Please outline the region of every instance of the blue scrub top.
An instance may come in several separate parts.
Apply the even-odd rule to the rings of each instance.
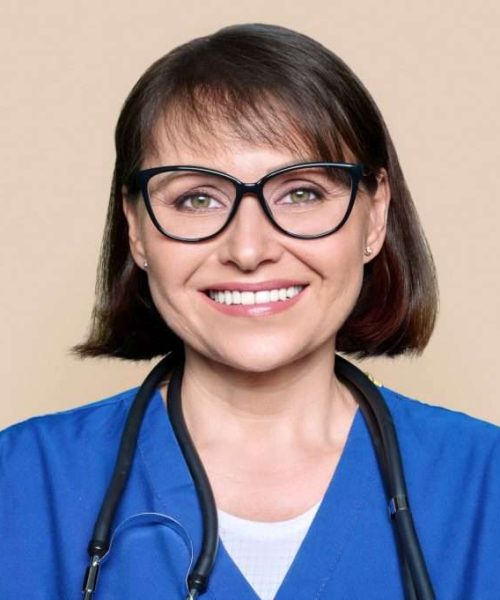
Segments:
[[[81,599],[81,586],[88,559],[86,548],[100,504],[111,475],[126,414],[137,390],[129,390],[112,398],[64,412],[34,418],[6,429],[0,435],[0,596],[1,600]],[[399,439],[414,520],[438,600],[500,600],[500,428],[454,411],[423,404],[382,387],[382,392],[393,415]],[[129,481],[114,523],[115,534],[110,554],[102,566],[95,600],[183,599],[192,550],[197,556],[201,541],[201,515],[193,484],[173,434],[160,393],[156,392],[146,412]],[[389,520],[381,476],[364,418],[358,409],[342,455],[317,514],[277,594],[276,600],[362,599],[385,600],[404,597],[392,527]],[[204,600],[257,600],[257,596],[220,542],[215,565]]]

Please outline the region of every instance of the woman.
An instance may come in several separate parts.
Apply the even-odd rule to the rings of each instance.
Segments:
[[[101,564],[96,598],[185,598],[186,577],[201,550],[204,528],[199,497],[167,415],[181,396],[184,422],[209,479],[218,516],[220,540],[209,576],[191,595],[223,599],[402,598],[409,575],[398,559],[398,542],[388,517],[383,472],[370,437],[370,422],[358,411],[359,395],[337,372],[342,364],[337,351],[362,357],[423,351],[431,334],[436,316],[437,294],[432,260],[386,126],[368,92],[342,61],[311,38],[277,26],[239,24],[180,46],[152,65],[133,88],[121,112],[116,131],[116,164],[100,267],[99,292],[89,339],[76,349],[81,356],[111,356],[137,360],[168,355],[162,378],[146,408],[125,490],[112,517],[113,546]],[[4,573],[0,581],[1,598],[77,598],[89,553],[100,563],[99,538],[92,528],[111,477],[122,430],[137,390],[130,390],[109,399],[14,426],[2,433],[1,540]],[[500,500],[500,435],[497,427],[456,412],[416,402],[381,386],[398,434],[415,528],[436,598],[500,598],[500,528],[497,512]],[[390,505],[396,519],[408,509],[400,498]],[[84,581],[91,598],[97,568]]]

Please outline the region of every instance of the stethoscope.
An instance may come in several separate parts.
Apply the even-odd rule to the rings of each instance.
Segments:
[[[218,545],[218,525],[216,504],[209,481],[185,423],[182,411],[181,388],[184,366],[184,355],[170,353],[153,368],[142,384],[129,411],[122,435],[114,471],[100,509],[87,550],[91,559],[90,564],[86,571],[83,588],[84,600],[90,600],[95,592],[100,563],[109,550],[113,518],[122,497],[134,456],[139,432],[146,409],[157,388],[165,379],[166,374],[173,369],[167,392],[167,410],[171,424],[196,488],[203,518],[203,539],[200,553],[187,578],[187,600],[195,600],[206,589],[211,571],[214,564]],[[408,600],[434,600],[435,596],[415,529],[409,505],[398,442],[391,414],[378,388],[363,372],[337,354],[335,360],[335,375],[354,392],[367,425],[382,473],[388,505],[389,516],[394,528],[405,591]]]

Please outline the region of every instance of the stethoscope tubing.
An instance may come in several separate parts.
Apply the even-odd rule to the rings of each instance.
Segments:
[[[122,435],[114,471],[102,503],[87,550],[91,560],[85,576],[83,590],[84,600],[90,600],[96,588],[100,561],[109,549],[113,519],[127,482],[142,421],[149,402],[167,373],[172,371],[167,394],[167,408],[172,427],[194,482],[200,502],[204,526],[201,551],[188,578],[188,594],[186,600],[195,600],[206,588],[215,559],[218,545],[217,511],[213,494],[208,478],[185,423],[182,411],[181,388],[185,357],[170,353],[155,366],[143,382],[130,409]],[[335,373],[354,393],[367,424],[380,467],[389,504],[390,519],[394,526],[406,596],[407,600],[434,600],[435,596],[413,521],[410,509],[397,436],[390,412],[376,385],[359,369],[337,354],[335,360]]]
[[[87,551],[91,559],[86,571],[82,589],[84,600],[91,600],[97,586],[100,561],[109,549],[111,536],[111,528],[115,514],[128,479],[134,456],[139,433],[145,412],[157,388],[164,379],[166,374],[177,364],[179,358],[169,353],[153,368],[142,383],[130,408],[127,417],[122,433],[114,469],[100,508],[93,530],[92,537],[87,547]]]
[[[397,435],[391,414],[377,387],[362,371],[337,354],[335,360],[335,372],[339,378],[355,390],[359,405],[368,426],[382,473],[382,477],[389,500],[390,518],[395,527],[398,547],[405,584],[407,600],[433,600],[435,597],[430,579],[411,514]]]
[[[192,477],[198,496],[202,513],[203,524],[203,541],[201,551],[191,572],[188,576],[188,595],[186,600],[193,600],[206,589],[208,578],[214,564],[219,539],[217,509],[212,489],[205,470],[191,438],[184,419],[181,403],[181,387],[184,365],[183,360],[173,371],[167,391],[167,410],[174,431]]]

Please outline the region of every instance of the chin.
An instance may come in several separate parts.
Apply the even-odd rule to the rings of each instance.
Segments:
[[[207,359],[224,365],[230,369],[256,374],[272,372],[289,366],[301,357],[296,352],[291,346],[281,349],[275,344],[267,343],[265,344],[261,342],[254,345],[251,344],[241,348],[232,347],[225,349],[220,349],[216,352],[212,350],[208,353],[204,353]]]

